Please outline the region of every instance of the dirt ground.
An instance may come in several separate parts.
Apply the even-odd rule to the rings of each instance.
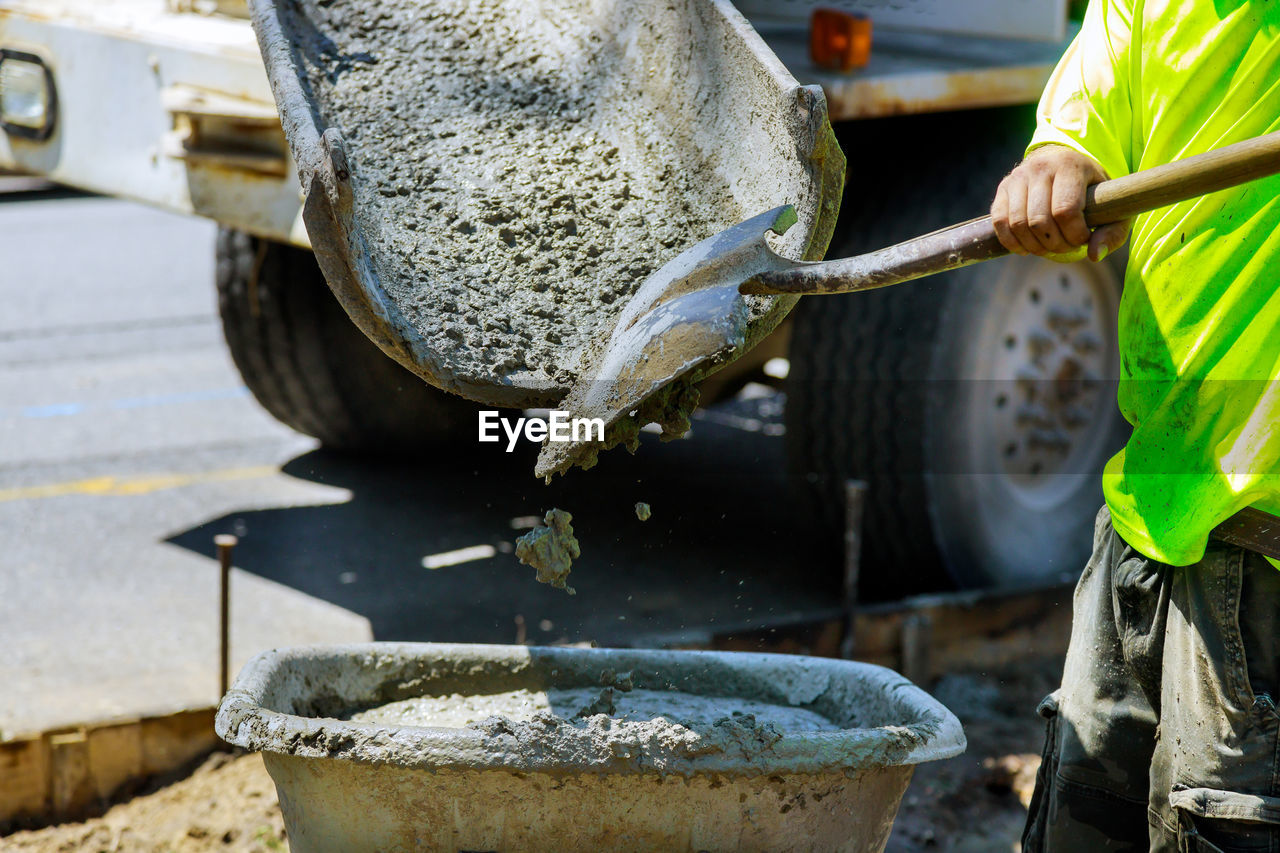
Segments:
[[[960,718],[969,744],[965,753],[952,760],[923,765],[917,769],[899,812],[886,853],[926,850],[954,853],[990,853],[1020,850],[1020,838],[1044,740],[1044,723],[1034,712],[1041,699],[1058,686],[1062,668],[1061,656],[1020,661],[996,671],[955,673],[941,677],[930,691]]]
[[[204,761],[189,777],[111,807],[103,816],[86,821],[21,832],[0,839],[0,851],[33,851],[65,853],[203,853],[207,851],[245,851],[249,853],[271,853],[288,850],[275,788],[258,754],[237,756],[217,752]]]
[[[1039,759],[1044,729],[1033,708],[1055,686],[1061,670],[1061,659],[1023,661],[997,671],[948,674],[937,681],[932,692],[963,721],[969,745],[966,753],[955,759],[919,767],[902,805],[888,849],[889,853],[929,850],[969,853],[1016,850]],[[288,850],[275,789],[258,755],[214,754],[187,778],[114,806],[100,818],[0,837],[0,851],[56,851],[60,853],[204,853],[208,851],[244,851],[258,853]]]

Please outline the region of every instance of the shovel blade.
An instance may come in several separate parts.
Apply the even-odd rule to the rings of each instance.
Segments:
[[[796,263],[773,253],[766,240],[768,230],[781,235],[795,222],[795,212],[788,204],[742,222],[691,247],[650,276],[622,312],[610,336],[594,358],[592,368],[583,374],[560,406],[574,418],[602,419],[608,440],[610,428],[642,408],[673,383],[711,365],[730,361],[743,348],[748,328],[750,303],[738,291],[739,284],[765,271],[787,268]],[[614,435],[612,441],[545,442],[534,473],[545,478],[579,464],[589,468],[600,449],[633,438]],[[689,412],[682,412],[674,420],[681,421]]]

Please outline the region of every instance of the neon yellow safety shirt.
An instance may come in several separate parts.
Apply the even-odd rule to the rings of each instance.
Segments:
[[[1135,429],[1125,449],[1109,461],[1103,475],[1104,494],[1117,532],[1134,548],[1161,562],[1185,566],[1201,559],[1210,529],[1246,505],[1280,514],[1280,223],[1280,176],[1248,185],[1154,211],[1135,219],[1119,317],[1120,409]],[[1280,129],[1280,0],[1091,0],[1080,32],[1060,62],[1041,100],[1031,149],[1050,142],[1068,146],[1095,158],[1112,178]]]

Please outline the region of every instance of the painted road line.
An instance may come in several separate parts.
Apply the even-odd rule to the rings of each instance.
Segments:
[[[0,490],[0,502],[37,499],[71,495],[122,496],[133,496],[203,483],[263,478],[279,474],[278,466],[258,466],[244,468],[216,470],[189,474],[159,474],[130,477],[107,476]]]
[[[219,321],[216,315],[211,314],[101,322],[94,323],[90,322],[34,328],[23,328],[0,331],[0,342],[55,337],[67,337],[97,335],[136,331],[150,331],[199,325],[210,325]]]
[[[234,387],[124,398],[96,403],[86,403],[72,402],[22,407],[8,415],[34,419],[69,416],[105,410],[130,410],[171,405],[217,401],[243,397],[250,394],[246,386]],[[0,415],[5,415],[4,411],[0,409]]]

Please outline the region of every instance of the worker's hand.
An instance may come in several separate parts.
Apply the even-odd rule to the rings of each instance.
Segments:
[[[1001,182],[991,207],[992,221],[1000,241],[1010,252],[1021,255],[1059,256],[1070,255],[1072,260],[1082,254],[1080,247],[1087,246],[1087,257],[1097,262],[1122,246],[1129,236],[1130,222],[1108,224],[1091,231],[1083,216],[1086,187],[1107,179],[1107,175],[1096,161],[1068,147],[1050,144],[1036,149]]]

